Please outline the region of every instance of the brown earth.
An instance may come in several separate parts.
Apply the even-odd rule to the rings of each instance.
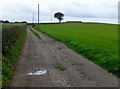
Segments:
[[[49,37],[44,34],[37,31],[40,34],[41,38],[42,39],[37,38],[28,28],[28,36],[23,49],[19,60],[17,64],[13,78],[10,85],[12,87],[117,87],[118,85],[118,78],[113,75],[90,61],[67,47],[67,46]],[[33,72],[40,71],[42,70],[46,73],[38,75],[33,75],[32,76]],[[61,66],[67,69],[63,71],[59,70],[61,69],[56,68],[60,66]]]

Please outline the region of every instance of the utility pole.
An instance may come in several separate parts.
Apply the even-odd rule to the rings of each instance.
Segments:
[[[51,17],[51,24],[52,22],[52,15]]]
[[[38,5],[38,29],[39,27],[39,3]]]
[[[34,26],[34,12],[33,14],[33,21],[32,22]]]

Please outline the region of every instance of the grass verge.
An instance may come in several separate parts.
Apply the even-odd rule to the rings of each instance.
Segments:
[[[30,29],[39,39],[41,39],[40,34],[39,35],[36,31],[32,30],[31,26]]]

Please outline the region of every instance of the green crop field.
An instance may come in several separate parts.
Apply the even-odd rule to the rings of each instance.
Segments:
[[[64,43],[69,47],[73,49],[75,51],[81,54],[90,60],[99,65],[110,72],[118,76],[120,76],[120,60],[118,60],[118,25],[112,24],[93,23],[65,23],[63,24],[41,24],[40,28],[36,30],[38,30],[54,38],[55,39]],[[34,27],[37,28],[37,27],[38,26]]]

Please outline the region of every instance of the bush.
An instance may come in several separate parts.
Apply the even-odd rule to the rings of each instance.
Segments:
[[[3,24],[2,35],[2,66],[3,64],[2,69],[2,79],[3,87],[5,87],[9,85],[9,82],[12,76],[13,70],[14,70],[14,66],[19,55],[22,47],[25,40],[27,31],[26,30],[26,26],[28,25],[22,24]]]

